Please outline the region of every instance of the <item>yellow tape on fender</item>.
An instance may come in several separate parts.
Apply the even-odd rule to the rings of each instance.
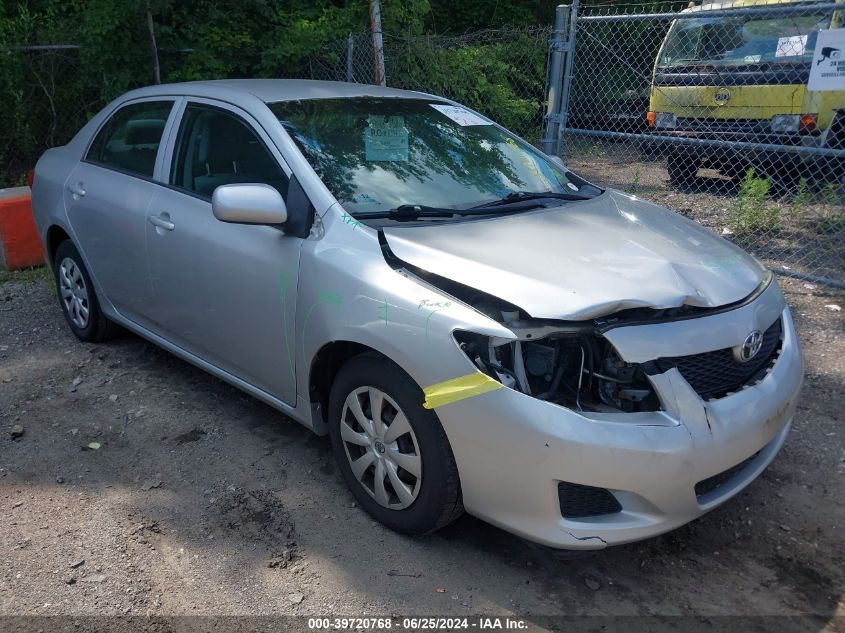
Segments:
[[[422,406],[427,409],[432,409],[502,388],[502,384],[494,379],[480,372],[473,373],[432,385],[424,389],[425,400]]]

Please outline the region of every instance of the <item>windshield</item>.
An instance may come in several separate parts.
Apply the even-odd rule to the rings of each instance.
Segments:
[[[818,32],[829,27],[831,16],[827,12],[811,15],[771,17],[729,18],[723,17],[687,19],[676,20],[669,33],[659,61],[659,67],[670,68],[703,63],[730,66],[766,63],[782,63],[811,62]]]
[[[496,200],[516,191],[576,193],[581,183],[570,182],[564,169],[526,143],[466,109],[433,100],[360,97],[355,98],[306,100],[274,103],[270,107],[331,192],[353,216],[382,212],[406,205],[421,205],[459,209]]]

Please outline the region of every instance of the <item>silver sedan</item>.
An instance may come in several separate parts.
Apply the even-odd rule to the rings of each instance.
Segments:
[[[738,248],[685,218],[628,194],[596,186],[477,112],[438,96],[356,84],[285,80],[230,80],[155,86],[126,93],[98,113],[66,146],[49,149],[37,164],[32,203],[69,328],[82,341],[102,341],[124,327],[264,401],[331,441],[337,461],[354,497],[372,516],[395,530],[418,535],[444,526],[465,511],[524,537],[558,548],[594,549],[653,536],[682,525],[736,495],[772,461],[788,434],[802,380],[802,360],[790,312],[770,272]]]

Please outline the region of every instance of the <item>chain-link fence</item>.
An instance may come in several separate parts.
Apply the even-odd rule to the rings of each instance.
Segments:
[[[598,183],[617,187],[681,212],[752,251],[773,268],[786,273],[823,277],[841,284],[845,274],[845,43],[830,42],[843,20],[843,4],[822,1],[809,4],[751,4],[743,8],[686,8],[686,1],[666,0],[648,5],[616,5],[579,11],[576,4],[561,15],[555,29],[550,26],[480,31],[459,36],[408,36],[384,32],[383,41],[387,85],[450,97],[488,115],[529,140],[552,151],[559,136],[561,152],[569,167]],[[28,107],[4,109],[0,137],[3,172],[19,178],[45,147],[62,142],[104,104],[109,79],[80,82],[76,74],[81,52],[74,46],[31,47],[10,52],[7,68],[23,73],[13,96]],[[305,60],[269,71],[277,76],[373,83],[376,54],[371,33],[357,33],[332,43]],[[190,49],[159,52],[164,76],[172,76],[192,53]],[[841,90],[818,89],[810,83],[814,68],[843,76],[821,78]],[[242,62],[245,75],[268,75],[268,65],[259,58]],[[10,111],[32,114],[12,121]]]
[[[422,91],[450,98],[483,112],[533,142],[538,142],[542,133],[550,27],[478,31],[460,36],[399,36],[384,32],[383,41],[387,86]],[[372,83],[375,71],[372,37],[368,32],[352,35],[325,48],[320,55],[309,62],[307,72],[309,78]]]
[[[553,138],[544,137],[543,123],[560,123],[561,154],[572,168],[599,183],[629,191],[685,214],[751,251],[779,272],[843,283],[845,264],[845,78],[840,79],[843,90],[813,90],[807,86],[815,54],[834,47],[825,44],[845,5],[832,3],[753,5],[749,8],[687,9],[687,1],[647,5],[618,5],[579,11],[576,5],[557,26],[483,31],[455,37],[383,35],[387,85],[447,96],[482,112],[535,143],[554,148]],[[309,63],[310,78],[373,82],[375,54],[370,33],[361,33],[334,44]],[[570,37],[576,44],[568,67],[565,60]],[[545,109],[550,98],[557,101],[548,117]],[[838,62],[835,50],[827,56]],[[572,81],[556,83],[556,76]]]
[[[845,266],[845,186],[845,39],[836,28],[842,23],[843,4],[820,2],[809,4],[781,4],[705,5],[678,12],[679,4],[663,6],[660,12],[645,13],[637,6],[569,13],[574,29],[558,34],[564,51],[574,35],[571,84],[560,87],[569,100],[561,106],[563,153],[566,162],[575,170],[602,183],[630,191],[685,214],[761,257],[770,266],[785,273],[823,277],[842,283]]]

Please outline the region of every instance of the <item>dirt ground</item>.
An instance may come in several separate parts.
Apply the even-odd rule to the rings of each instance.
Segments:
[[[530,544],[467,516],[437,534],[417,539],[397,535],[376,524],[356,505],[344,486],[327,442],[270,408],[132,335],[98,346],[77,342],[63,321],[52,286],[43,274],[6,274],[0,288],[0,616],[66,615],[80,631],[80,616],[289,615],[394,616],[394,630],[405,616],[514,615],[530,630],[574,630],[566,616],[653,616],[625,621],[625,631],[644,621],[646,630],[759,630],[845,631],[845,502],[845,336],[845,313],[824,306],[845,304],[843,295],[796,280],[782,280],[803,338],[808,376],[791,437],[772,466],[741,495],[698,521],[665,536],[575,559]],[[129,630],[173,630],[173,621],[137,618]],[[611,631],[610,620],[585,619],[586,630]],[[0,630],[21,630],[27,621],[3,618]],[[36,620],[36,630],[52,631],[49,621]],[[13,425],[23,426],[23,436],[12,438]]]

